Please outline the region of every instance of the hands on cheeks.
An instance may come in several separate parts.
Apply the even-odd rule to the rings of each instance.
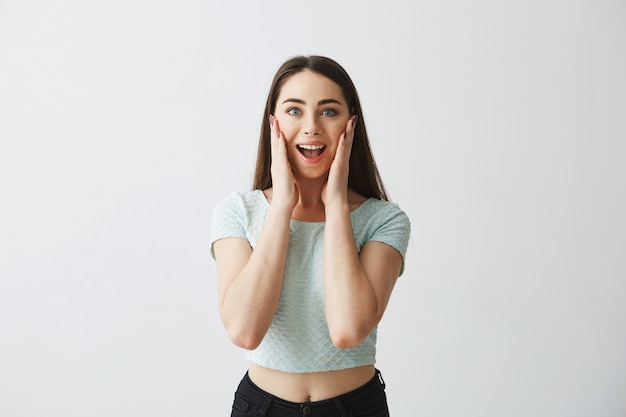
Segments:
[[[322,190],[321,198],[326,206],[336,203],[346,203],[347,199],[349,163],[354,136],[354,131],[357,119],[356,114],[346,121],[346,128],[339,139],[335,156],[329,172],[328,179]]]
[[[284,204],[293,210],[299,199],[299,193],[288,158],[286,140],[282,134],[278,122],[274,116],[270,114],[271,148],[272,162],[271,167],[272,185],[273,183],[272,201],[276,204]],[[334,203],[343,203],[347,202],[349,163],[354,136],[354,132],[357,116],[355,115],[347,120],[345,129],[339,138],[334,159],[330,168],[327,180],[323,187],[321,196],[323,203],[327,206]]]

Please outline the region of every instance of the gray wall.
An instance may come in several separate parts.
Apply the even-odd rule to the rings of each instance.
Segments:
[[[0,8],[0,415],[12,417],[227,416],[235,387],[246,368],[244,353],[229,343],[217,315],[214,264],[209,255],[209,218],[214,203],[229,192],[250,187],[263,104],[273,73],[284,59],[296,54],[324,54],[336,59],[350,72],[359,89],[375,155],[391,195],[408,213],[414,225],[405,274],[400,280],[380,329],[378,367],[384,372],[393,416],[486,417],[623,417],[626,413],[626,116],[626,3],[617,0],[547,1],[336,2],[82,1],[4,0]]]

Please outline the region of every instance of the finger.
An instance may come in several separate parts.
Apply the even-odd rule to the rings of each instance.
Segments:
[[[274,130],[274,134],[277,152],[278,151],[281,155],[284,151],[285,145],[284,141],[284,137],[281,132],[280,127],[277,120],[275,119],[273,120]]]
[[[270,114],[270,140],[272,159],[274,160],[277,154],[279,148],[280,130],[278,124],[278,122],[274,116],[274,115]]]
[[[285,149],[286,145],[285,144],[285,140],[280,130],[278,129],[276,136],[277,136],[277,152],[281,155],[285,154],[286,150]]]
[[[270,136],[270,141],[271,149],[273,150],[275,146],[274,131],[275,118],[274,118],[273,114],[270,114],[269,116]]]
[[[342,152],[339,154],[345,155],[346,158],[349,158],[351,151],[354,135],[354,129],[356,122],[356,115],[347,120],[345,129],[343,133],[340,137],[338,148],[338,152]]]
[[[346,123],[345,136],[345,138],[351,142],[353,140],[354,136],[355,128],[357,119],[357,115],[355,115],[348,119]]]

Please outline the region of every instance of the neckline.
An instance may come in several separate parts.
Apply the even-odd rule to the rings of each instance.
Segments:
[[[263,190],[258,189],[253,191],[261,198],[264,203],[266,209],[269,209],[270,205],[271,205],[264,193]],[[349,212],[351,217],[356,213],[364,206],[372,200],[376,200],[374,197],[368,198],[355,208]],[[307,221],[294,219],[290,219],[291,223],[303,224],[307,224],[318,225],[325,224],[325,221],[321,221],[317,222],[313,221]]]

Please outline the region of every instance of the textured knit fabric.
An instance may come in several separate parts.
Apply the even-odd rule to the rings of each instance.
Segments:
[[[332,344],[325,315],[323,279],[323,243],[325,223],[291,220],[287,259],[279,302],[272,322],[261,344],[246,355],[250,361],[264,367],[287,372],[316,372],[351,368],[375,364],[377,328],[360,344],[354,348],[339,349]],[[254,250],[269,210],[269,203],[261,190],[240,193],[232,193],[217,204],[213,211],[211,234],[211,253],[214,257],[213,244],[218,239],[236,237],[246,239]],[[396,204],[371,198],[350,213],[350,217],[358,252],[369,241],[383,242],[397,249],[403,258],[402,274],[410,230],[409,218]]]

